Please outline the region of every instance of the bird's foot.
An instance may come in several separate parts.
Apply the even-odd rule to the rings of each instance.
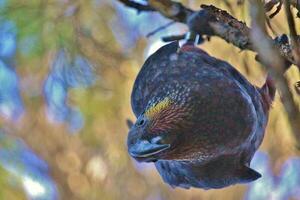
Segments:
[[[204,42],[204,40],[202,36],[194,32],[190,31],[185,34],[184,44],[194,44],[192,45],[196,46]]]

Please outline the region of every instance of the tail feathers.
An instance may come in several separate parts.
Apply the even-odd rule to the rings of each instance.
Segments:
[[[260,92],[262,96],[263,100],[263,104],[266,110],[270,109],[271,106],[275,96],[276,90],[274,82],[270,75],[268,75],[266,79],[266,81],[264,85],[260,88]]]
[[[244,166],[242,166],[244,167],[239,170],[238,169],[238,173],[237,175],[240,179],[240,183],[246,183],[257,180],[257,179],[261,177],[261,174],[254,170],[248,167]]]
[[[214,189],[223,188],[232,185],[242,183],[247,183],[255,180],[261,177],[261,174],[254,170],[244,165],[240,166],[236,166],[236,163],[233,163],[229,160],[225,160],[221,158],[221,159],[204,164],[190,162],[158,160],[155,164],[157,169],[164,181],[173,187],[179,187],[187,189],[191,187],[201,188],[206,189]]]

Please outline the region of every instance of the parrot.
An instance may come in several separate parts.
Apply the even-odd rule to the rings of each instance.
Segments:
[[[137,119],[131,126],[127,138],[128,154],[138,162],[153,162],[163,181],[173,187],[188,188],[217,189],[237,184],[249,183],[261,177],[261,174],[250,167],[251,159],[262,142],[268,120],[269,111],[276,91],[272,78],[268,75],[262,87],[254,86],[237,70],[227,62],[213,57],[203,50],[195,45],[188,43],[181,45],[176,41],[165,45],[159,49],[147,59],[136,77],[131,94],[131,105],[133,112]]]

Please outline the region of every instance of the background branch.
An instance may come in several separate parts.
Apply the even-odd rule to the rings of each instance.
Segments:
[[[268,12],[272,10],[274,6],[279,5],[277,6],[281,7],[281,4],[286,0],[272,0],[268,2],[264,5],[266,11]],[[299,5],[300,1],[298,0],[289,0],[289,2],[288,0],[289,4],[296,8],[298,11],[299,13],[300,9],[300,3]],[[276,12],[279,12],[280,11],[280,7],[278,11],[274,11]]]
[[[284,0],[284,4],[286,16],[289,27],[291,39],[291,41],[293,48],[293,52],[292,52],[296,62],[296,64],[300,70],[300,61],[299,54],[300,52],[299,47],[299,43],[297,41],[297,31],[296,31],[294,18],[290,8],[291,6],[291,5],[290,1],[286,0]]]
[[[261,2],[258,0],[251,0],[251,7],[252,29],[251,36],[253,45],[256,51],[258,52],[260,60],[266,67],[268,72],[271,74],[275,82],[276,86],[279,90],[282,101],[285,109],[288,115],[289,120],[294,134],[294,138],[296,139],[297,147],[300,148],[300,114],[299,107],[294,100],[291,92],[288,86],[288,81],[283,75],[285,68],[284,69],[285,64],[279,53],[277,49],[273,48],[273,44],[270,42],[269,38],[266,33],[265,20],[265,16],[262,10]]]

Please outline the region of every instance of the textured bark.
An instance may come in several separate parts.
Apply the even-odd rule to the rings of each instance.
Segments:
[[[130,0],[119,0],[125,5],[136,9],[139,11],[154,11],[158,12],[165,17],[170,19],[187,25],[191,31],[201,35],[213,36],[217,36],[238,47],[243,50],[249,50],[254,51],[253,46],[251,43],[250,35],[251,29],[243,22],[238,20],[232,16],[227,12],[212,5],[201,5],[201,9],[197,11],[192,10],[186,7],[179,2],[175,2],[171,0],[149,0],[147,5],[139,4]],[[298,64],[297,63],[293,55],[292,45],[288,43],[282,43],[275,40],[268,36],[269,41],[273,40],[274,47],[276,47],[283,58],[288,61],[294,64]],[[170,38],[177,38],[181,39],[182,36],[173,36]],[[165,39],[169,41],[170,37]],[[268,5],[269,8],[272,5]]]

